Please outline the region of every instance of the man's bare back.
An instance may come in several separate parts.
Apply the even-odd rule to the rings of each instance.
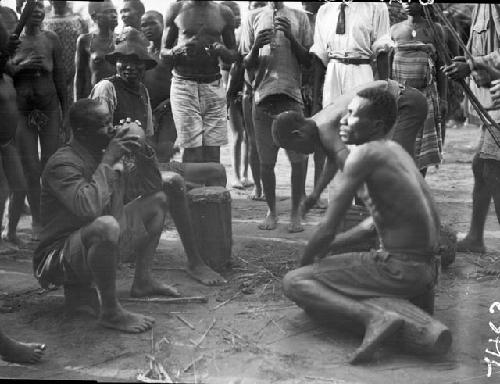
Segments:
[[[213,44],[223,42],[229,50],[236,48],[234,33],[234,18],[229,8],[211,1],[184,1],[173,4],[166,14],[165,25],[168,30],[164,35],[165,43],[164,48],[172,48],[177,40],[177,47],[187,46],[187,50],[184,55],[176,57],[175,70],[179,75],[194,78],[200,75],[214,75],[219,73],[219,63],[218,56],[210,53],[209,47]]]
[[[358,191],[358,196],[362,199],[372,216],[378,233],[381,246],[385,251],[403,253],[416,253],[429,254],[438,245],[439,219],[429,188],[415,166],[413,160],[399,144],[389,140],[377,140],[354,148],[349,155],[343,172],[339,173],[339,178],[351,177],[352,169],[365,168],[367,176],[363,185]]]

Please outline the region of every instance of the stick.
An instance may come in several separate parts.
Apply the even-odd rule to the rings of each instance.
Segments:
[[[337,379],[333,379],[320,377],[309,376],[305,376],[306,379],[317,380],[326,381],[331,382],[338,383],[338,381]]]
[[[120,298],[120,301],[131,302],[146,303],[151,302],[155,303],[174,304],[198,303],[207,303],[209,298],[202,296],[194,296],[192,297],[187,297],[165,298],[155,298],[157,297],[149,298]]]
[[[238,296],[241,292],[239,290],[237,293],[227,300],[219,304],[213,308],[211,309],[214,311],[231,301]]]
[[[195,348],[199,347],[199,345],[203,342],[211,328],[215,325],[216,321],[216,319],[214,318],[212,323],[211,324],[207,329],[198,342],[196,343]]]
[[[186,372],[197,363],[201,361],[201,360],[205,358],[205,354],[204,354],[193,360],[187,365],[186,366],[183,370],[184,374]]]
[[[178,314],[174,315],[183,323],[193,330],[195,330],[195,327],[190,323],[179,315]]]
[[[35,0],[27,0],[26,4],[23,10],[18,23],[13,33],[15,36],[19,37],[34,9],[35,5]]]

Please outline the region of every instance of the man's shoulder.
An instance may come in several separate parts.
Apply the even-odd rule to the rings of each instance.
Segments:
[[[41,31],[45,37],[52,41],[60,41],[59,36],[54,32],[53,31],[44,29],[44,30]]]
[[[351,162],[356,162],[369,163],[374,165],[380,160],[387,159],[391,157],[394,150],[398,151],[398,146],[402,149],[397,143],[391,140],[373,140],[360,145],[357,145],[351,148],[348,158]]]
[[[77,166],[81,161],[80,157],[74,148],[70,145],[65,145],[58,149],[49,159],[44,169],[45,173],[49,172],[50,170],[58,167],[64,165],[73,165]]]
[[[165,21],[167,22],[171,22],[180,14],[182,10],[186,8],[187,4],[184,4],[184,1],[179,1],[171,4],[167,9]]]

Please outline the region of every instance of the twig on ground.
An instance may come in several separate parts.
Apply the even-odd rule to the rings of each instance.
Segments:
[[[195,364],[199,362],[205,358],[205,354],[202,354],[202,355],[193,360],[188,364],[187,364],[183,370],[184,373],[188,371],[190,368],[195,366]]]
[[[264,293],[268,286],[270,282],[267,282],[264,286],[260,293],[259,293],[258,297],[259,297]]]
[[[185,319],[180,316],[181,315],[176,314],[175,316],[183,323],[193,330],[195,330],[195,327]]]
[[[185,297],[163,298],[158,298],[154,297],[150,298],[120,298],[119,301],[130,302],[146,303],[153,302],[157,303],[174,304],[197,303],[208,303],[208,298],[204,296],[194,296],[192,297]]]
[[[248,310],[235,313],[237,315],[243,314],[247,314],[260,313],[270,311],[276,311],[288,309],[292,308],[296,308],[296,306],[294,305],[290,305],[290,306],[275,308],[261,308],[252,310]]]
[[[198,342],[196,342],[195,347],[195,348],[199,347],[206,337],[209,331],[212,329],[216,322],[216,319],[214,318],[211,324],[207,329]]]
[[[226,304],[233,300],[234,299],[239,295],[242,293],[239,291],[237,291],[232,297],[225,301],[217,305],[213,308],[212,307],[212,311],[214,311]]]
[[[338,383],[340,384],[342,381],[339,383],[340,382],[336,379],[333,379],[321,377],[309,376],[305,376],[304,378],[312,380],[318,380],[331,382]]]
[[[151,331],[151,354],[154,354],[155,353],[154,336],[154,329],[152,326]]]
[[[282,333],[286,334],[286,333],[273,318],[271,320],[275,325]]]

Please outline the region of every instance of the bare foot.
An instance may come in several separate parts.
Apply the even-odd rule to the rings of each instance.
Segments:
[[[1,348],[2,349],[1,354],[3,360],[7,362],[16,363],[26,363],[33,364],[39,362],[43,355],[46,348],[45,344],[31,343],[24,343],[13,340],[9,338],[6,338],[5,343]]]
[[[131,290],[131,297],[145,297],[157,295],[169,296],[178,297],[180,296],[179,292],[173,287],[169,285],[159,282],[152,278],[147,281],[134,280]]]
[[[273,230],[277,228],[277,223],[278,221],[276,215],[268,212],[266,216],[266,217],[262,223],[258,225],[258,228],[262,230]]]
[[[231,187],[236,189],[240,189],[240,190],[244,189],[244,186],[240,180],[236,179],[232,184]]]
[[[25,242],[20,239],[17,235],[16,233],[12,234],[11,233],[7,233],[3,236],[3,240],[4,240],[12,244],[19,249],[21,248],[25,248],[26,246]]]
[[[31,240],[35,241],[39,241],[40,239],[41,226],[37,225],[38,224],[33,224],[32,227],[32,231]]]
[[[254,186],[254,183],[246,177],[244,177],[241,182],[242,182],[242,184],[244,188],[248,188]]]
[[[300,216],[298,215],[292,216],[290,222],[287,228],[289,233],[296,233],[304,231],[304,228],[301,223]]]
[[[96,317],[99,315],[100,309],[100,304],[98,295],[97,290],[91,287],[83,286],[69,286],[65,285],[64,288],[65,303],[66,309],[70,312],[87,314]]]
[[[319,209],[323,210],[328,208],[328,203],[320,199],[314,204],[313,208],[315,209]]]
[[[262,191],[257,189],[258,188],[254,188],[254,191],[248,197],[248,199],[255,201],[266,201],[265,198],[265,197],[262,193]]]
[[[356,364],[366,362],[371,359],[376,348],[388,337],[398,330],[403,325],[404,321],[397,313],[387,312],[375,319],[371,320],[366,329],[363,341],[360,347],[352,354],[349,362],[352,364]]]
[[[485,245],[484,245],[483,241],[479,241],[473,240],[466,236],[465,238],[457,242],[457,246],[456,251],[459,252],[485,253],[486,251]]]
[[[189,275],[194,279],[200,282],[205,285],[211,286],[218,285],[222,285],[228,282],[220,275],[205,264],[200,264],[202,265],[197,265],[193,267],[188,267],[186,270]]]
[[[154,322],[154,318],[147,316],[130,312],[119,306],[117,310],[109,313],[103,312],[100,317],[99,324],[105,327],[122,331],[128,333],[141,333],[151,328]]]

